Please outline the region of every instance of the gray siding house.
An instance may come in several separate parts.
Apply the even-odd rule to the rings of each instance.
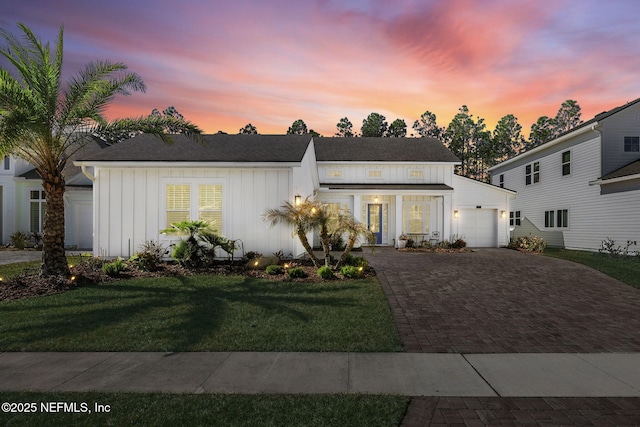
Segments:
[[[516,191],[517,195],[511,206],[509,217],[512,236],[535,235],[545,238],[551,246],[594,251],[600,248],[603,240],[612,239],[622,246],[628,240],[640,242],[640,98],[624,105],[599,114],[575,128],[546,143],[491,168],[491,183]]]

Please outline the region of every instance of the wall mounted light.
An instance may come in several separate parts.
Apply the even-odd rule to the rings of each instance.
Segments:
[[[504,219],[505,217],[506,219],[506,211],[502,210],[500,213],[500,217]]]
[[[458,218],[459,214],[458,210],[454,210],[453,215],[454,218]]]
[[[296,206],[299,206],[301,203],[301,196],[298,194],[297,193],[294,197],[294,202]]]
[[[374,202],[377,203],[378,203],[379,199],[378,196],[375,196],[374,198]]]

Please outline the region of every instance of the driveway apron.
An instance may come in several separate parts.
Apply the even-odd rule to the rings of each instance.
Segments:
[[[526,254],[506,249],[478,249],[468,253],[432,253],[402,252],[389,248],[376,248],[372,254],[367,248],[363,253],[375,270],[388,299],[406,352],[435,353],[585,353],[640,352],[640,291],[583,265],[539,255]]]

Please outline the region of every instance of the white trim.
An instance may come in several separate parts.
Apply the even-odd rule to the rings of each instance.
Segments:
[[[191,168],[244,168],[248,169],[261,168],[279,168],[284,169],[301,166],[301,162],[185,162],[155,161],[146,162],[144,161],[74,161],[74,165],[79,166],[92,166],[102,168]]]
[[[377,160],[375,161],[356,161],[345,160],[341,161],[317,161],[318,166],[324,165],[331,166],[329,165],[356,166],[364,166],[377,165],[384,166],[393,165],[412,166],[410,165],[419,166],[446,165],[461,165],[461,162],[445,162],[429,161],[425,162],[411,161],[410,162],[406,161]]]
[[[633,174],[615,178],[607,179],[604,180],[599,178],[599,179],[592,181],[588,182],[590,186],[607,184],[620,182],[632,180],[636,179],[640,179],[640,174]]]
[[[582,127],[560,137],[540,145],[534,148],[496,165],[488,169],[488,173],[492,171],[528,157],[546,149],[552,147],[569,139],[591,131],[598,131],[596,128],[600,125],[597,121],[593,125]]]

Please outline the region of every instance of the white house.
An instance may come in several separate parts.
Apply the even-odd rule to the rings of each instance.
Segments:
[[[10,237],[16,231],[41,233],[46,205],[45,197],[40,178],[32,165],[24,160],[8,156],[4,159],[0,172],[0,237],[3,244],[10,243]],[[87,249],[92,248],[92,229],[93,225],[92,200],[92,182],[82,173],[80,168],[72,164],[73,158],[101,150],[107,145],[96,138],[91,138],[81,150],[73,155],[63,172],[66,183],[66,190],[64,198],[65,206],[65,246],[70,248]]]
[[[492,184],[517,191],[517,195],[510,208],[510,223],[514,236],[533,234],[545,238],[550,245],[583,250],[598,250],[605,239],[612,239],[622,246],[628,240],[640,242],[640,144],[640,98],[624,105],[597,115],[592,119],[548,142],[491,168]]]
[[[454,167],[460,161],[436,139],[380,138],[313,138],[309,135],[217,135],[205,135],[202,142],[196,142],[179,135],[171,146],[150,135],[143,135],[83,157],[74,163],[93,180],[93,251],[97,256],[132,256],[142,242],[156,239],[166,244],[175,243],[176,237],[162,235],[161,231],[177,220],[200,218],[213,221],[220,234],[242,243],[244,250],[265,253],[280,251],[296,255],[304,252],[287,226],[270,227],[261,219],[266,209],[280,206],[285,200],[293,203],[296,196],[317,198],[336,210],[348,210],[373,230],[379,245],[393,245],[403,232],[415,235],[416,239],[448,239],[455,235],[463,237],[472,246],[499,246],[508,243],[509,234],[507,212],[515,192],[454,175]]]

